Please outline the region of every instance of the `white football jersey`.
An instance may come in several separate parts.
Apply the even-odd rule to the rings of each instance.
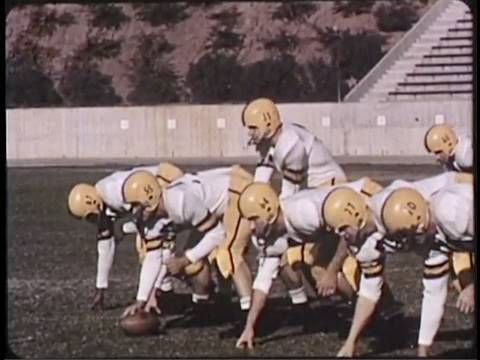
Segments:
[[[117,171],[97,182],[95,186],[97,190],[107,207],[114,211],[119,212],[129,211],[130,207],[128,204],[124,203],[122,195],[122,187],[124,182],[129,175],[135,171],[141,170],[145,170],[155,175],[158,168],[158,163],[157,165],[136,167],[125,171]]]
[[[414,189],[420,192],[428,202],[433,194],[446,186],[456,183],[456,172],[445,172],[445,173],[413,182],[402,180],[395,180],[388,186],[378,193],[373,195],[369,201],[369,205],[374,214],[377,228],[384,233],[386,232],[381,221],[381,212],[384,204],[389,195],[396,189],[405,187]]]
[[[284,122],[282,125],[282,131],[276,145],[271,147],[266,153],[257,166],[255,180],[269,182],[271,177],[272,173],[262,171],[261,167],[267,167],[274,168],[285,176],[286,170],[296,173],[302,173],[306,175],[307,183],[307,187],[316,187],[333,178],[344,181],[346,176],[343,170],[336,162],[323,142],[301,125]],[[261,173],[266,175],[257,175],[257,169],[259,174]]]
[[[263,239],[259,238],[252,234],[251,240],[258,252],[259,257],[278,257],[282,256],[284,252],[288,249],[288,240],[286,236],[282,236],[278,238],[272,243],[267,245]]]
[[[454,248],[456,243],[467,242],[473,241],[474,228],[473,207],[473,186],[469,184],[453,184],[444,188],[437,192],[431,197],[430,206],[433,218],[437,227],[438,235],[439,239],[449,244]]]
[[[216,217],[221,217],[227,208],[229,187],[232,167],[225,167],[199,172],[195,174],[186,174],[166,187],[163,193],[163,197],[166,209],[173,222],[177,224],[188,224],[197,227],[213,213]]]
[[[444,168],[448,171],[459,171],[472,172],[473,168],[473,152],[472,139],[468,136],[460,136],[458,140],[459,140],[454,150],[454,155],[451,160]]]
[[[366,240],[358,247],[350,245],[348,247],[351,254],[361,263],[366,263],[376,261],[383,257],[383,245],[382,243],[383,237],[379,232],[375,232],[370,234]]]
[[[323,230],[324,226],[324,221],[322,208],[326,197],[332,190],[338,187],[345,186],[349,187],[360,193],[369,179],[365,177],[355,181],[331,187],[320,187],[312,189],[301,190],[295,194],[280,200],[280,205],[282,209],[287,230],[288,236],[294,240],[301,243],[315,236],[317,232]]]

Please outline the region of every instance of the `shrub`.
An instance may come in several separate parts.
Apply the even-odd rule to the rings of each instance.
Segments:
[[[122,98],[117,95],[112,85],[112,77],[102,73],[94,65],[89,64],[81,66],[74,65],[67,69],[60,83],[60,90],[68,106],[109,106],[116,105],[122,102]]]
[[[90,6],[91,12],[94,18],[89,22],[92,26],[108,30],[118,30],[123,23],[130,21],[130,18],[124,14],[123,10],[119,7],[115,5],[107,4],[95,4]]]
[[[120,54],[121,50],[121,40],[104,39],[96,37],[89,37],[81,50],[83,58],[88,61],[99,59],[99,60],[115,58]]]
[[[214,52],[225,50],[232,50],[234,51],[239,49],[243,44],[244,35],[241,35],[235,32],[228,30],[217,30],[212,33],[215,37],[210,47]]]
[[[345,17],[349,17],[353,15],[358,15],[368,13],[370,13],[373,6],[375,2],[374,0],[360,0],[362,1],[354,0],[350,0],[346,1],[335,1],[334,12],[337,13],[341,13]]]
[[[238,87],[240,93],[237,98],[239,101],[246,101],[250,99],[263,96],[272,98],[278,101],[297,101],[305,91],[299,75],[300,68],[292,55],[285,54],[273,59],[266,59],[252,64],[246,67],[243,74],[242,79]]]
[[[162,60],[162,56],[170,51],[174,48],[167,40],[154,34],[147,35],[143,34],[137,38],[138,43],[137,49],[130,63],[130,73],[129,77],[133,87],[133,89],[127,97],[128,101],[133,104],[144,105],[152,105],[179,101],[178,88],[178,77],[168,64]]]
[[[143,67],[138,69],[134,83],[134,89],[127,97],[128,102],[135,105],[152,105],[177,102],[180,100],[178,93],[177,83],[178,79],[176,75],[167,64],[163,66],[155,69],[151,69],[147,67]]]
[[[184,3],[172,3],[167,2],[163,3],[147,3],[136,6],[137,10],[136,18],[142,21],[148,22],[152,26],[156,27],[162,25],[172,25],[177,23],[187,18],[189,16],[186,12],[187,5]]]
[[[306,100],[309,101],[316,101],[333,102],[337,101],[337,92],[338,80],[340,80],[341,98],[348,92],[348,86],[346,83],[344,74],[340,74],[340,79],[338,78],[337,69],[335,66],[325,63],[323,60],[319,59],[309,63],[307,66],[311,75],[312,91]]]
[[[235,9],[231,9],[229,10],[225,10],[218,13],[215,13],[208,16],[208,18],[212,20],[216,20],[218,24],[223,26],[229,29],[232,29],[238,22],[240,14],[241,16],[240,12]]]
[[[384,54],[382,47],[385,43],[385,38],[377,33],[369,32],[364,32],[356,34],[352,34],[348,31],[342,36],[341,43],[339,63],[345,76],[344,78],[354,76],[357,80],[361,78],[378,63]]]
[[[406,5],[402,5],[398,6],[394,5],[386,6],[382,4],[377,9],[375,12],[375,16],[377,21],[377,25],[380,30],[386,32],[402,31],[406,31],[410,29],[414,23],[418,20],[418,16],[415,10],[411,7]]]
[[[354,77],[359,80],[362,77],[381,59],[384,54],[382,47],[385,43],[385,38],[381,35],[377,33],[364,31],[360,33],[352,34],[349,30],[335,31],[331,28],[319,32],[319,36],[321,40],[330,50],[332,66],[337,66],[337,64],[341,67],[345,77]]]
[[[74,18],[70,13],[65,13],[58,15],[56,11],[44,8],[40,6],[35,9],[32,13],[30,20],[29,26],[29,30],[30,35],[37,37],[50,36],[61,27],[65,26],[69,26],[76,22]]]
[[[278,19],[284,21],[302,21],[316,11],[317,8],[316,5],[308,2],[285,2],[280,5],[275,11],[272,16],[273,19]]]
[[[238,99],[236,92],[241,88],[240,82],[242,75],[242,67],[238,64],[236,56],[230,56],[222,54],[215,54],[207,53],[198,60],[195,64],[191,65],[186,77],[186,86],[188,86],[192,95],[192,102],[197,103],[212,103],[231,102]]]
[[[6,60],[5,99],[7,108],[30,107],[39,107],[58,106],[62,104],[63,100],[56,90],[52,80],[39,69],[36,65],[26,58],[10,58]]]
[[[298,43],[298,38],[293,35],[289,35],[282,31],[280,35],[273,39],[265,41],[264,45],[267,50],[275,50],[281,53],[292,51],[297,47]]]

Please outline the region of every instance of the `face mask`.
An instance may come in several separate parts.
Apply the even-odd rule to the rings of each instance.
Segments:
[[[86,221],[92,224],[97,224],[99,222],[99,218],[100,218],[98,214],[90,213],[92,214],[87,215],[85,218]]]

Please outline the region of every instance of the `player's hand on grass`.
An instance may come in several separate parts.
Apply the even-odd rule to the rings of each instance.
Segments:
[[[354,344],[348,343],[350,342],[345,342],[344,344],[336,356],[339,357],[353,357],[354,353]]]
[[[318,294],[325,297],[333,295],[335,293],[337,286],[337,275],[336,273],[331,271],[327,271],[319,280],[317,280],[316,286]]]
[[[254,338],[254,331],[251,327],[246,327],[237,341],[236,346],[238,348],[252,350],[254,346],[253,342]]]
[[[127,307],[121,316],[121,318],[127,317],[128,316],[133,315],[138,311],[143,309],[146,303],[145,301],[138,301],[138,299],[135,303]]]
[[[462,290],[458,297],[457,301],[456,306],[461,312],[467,314],[473,312],[475,304],[474,295],[474,284],[470,284]]]
[[[161,314],[161,311],[158,305],[157,294],[157,289],[154,289],[151,294],[145,306],[145,310],[146,312],[150,312],[152,311],[159,315]]]
[[[97,287],[96,292],[92,303],[89,307],[93,310],[100,309],[98,310],[103,310],[104,308],[104,294],[106,289],[98,289]]]
[[[424,345],[418,345],[417,356],[420,357],[428,357],[429,355],[430,350],[430,346]]]
[[[190,263],[189,259],[185,256],[180,256],[182,257],[173,257],[169,259],[166,263],[167,268],[169,272],[173,275],[177,275],[181,272],[182,272],[185,267],[190,264]]]

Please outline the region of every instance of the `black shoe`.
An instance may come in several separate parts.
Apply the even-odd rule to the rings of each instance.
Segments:
[[[227,329],[219,333],[218,338],[222,340],[226,339],[239,338],[242,333],[245,325],[239,322],[237,322],[231,326]]]
[[[319,319],[314,316],[312,309],[308,302],[301,304],[293,305],[292,308],[296,316],[301,323],[302,327],[302,333],[308,334],[316,332],[318,328],[319,323]]]
[[[301,325],[304,326],[305,322],[309,320],[310,307],[308,302],[300,304],[293,304],[289,307],[287,315],[283,325],[288,326],[297,326]]]
[[[183,317],[177,321],[175,321],[175,327],[185,327],[187,328],[192,327],[204,327],[209,325],[209,316],[211,315],[212,311],[211,303],[207,301],[200,301],[197,303],[193,303],[191,307],[186,310]]]
[[[219,333],[219,339],[226,339],[237,338],[242,334],[246,321],[248,314],[248,310],[242,310],[237,313],[237,318],[231,326],[227,329]]]
[[[161,310],[163,314],[168,315],[174,315],[183,314],[189,305],[191,300],[190,295],[184,294],[178,294],[173,291],[164,292],[157,289],[156,297],[157,295],[157,301]]]
[[[384,306],[379,309],[379,313],[378,316],[381,321],[386,322],[390,321],[395,318],[400,317],[404,315],[404,304],[398,301],[393,300]]]

